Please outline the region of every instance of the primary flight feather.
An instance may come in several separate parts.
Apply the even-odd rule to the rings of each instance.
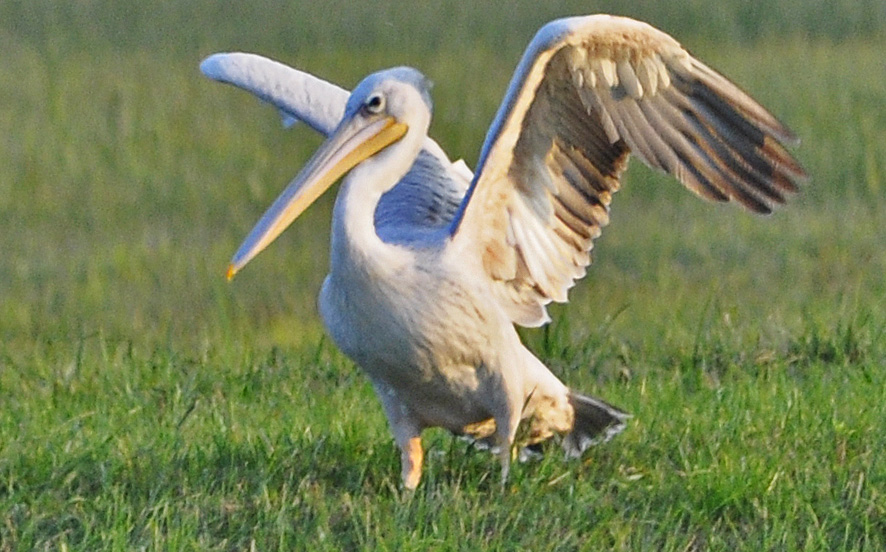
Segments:
[[[808,177],[783,145],[797,142],[792,132],[735,85],[693,57],[670,36],[642,22],[620,17],[598,15],[557,20],[544,26],[528,46],[487,135],[474,175],[461,161],[453,163],[427,133],[432,111],[428,80],[415,69],[400,67],[368,75],[352,92],[260,56],[237,53],[212,55],[200,67],[207,76],[248,90],[277,107],[288,121],[301,120],[329,138],[267,211],[231,260],[229,279],[263,249],[336,180],[343,179],[333,212],[329,273],[320,292],[320,313],[335,344],[367,373],[379,397],[401,452],[403,486],[415,489],[422,473],[421,430],[440,426],[496,446],[506,479],[519,425],[525,426],[519,446],[530,446],[556,436],[573,457],[622,430],[629,415],[612,405],[569,389],[522,344],[513,325],[538,326],[548,322],[547,303],[566,301],[569,288],[584,275],[593,241],[609,221],[609,205],[630,154],[671,175],[700,196],[717,201],[736,201],[754,212],[769,213]]]

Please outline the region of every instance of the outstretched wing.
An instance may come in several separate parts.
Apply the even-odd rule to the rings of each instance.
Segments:
[[[321,134],[328,136],[342,119],[350,92],[336,85],[262,56],[248,53],[219,53],[207,57],[200,65],[201,73],[214,80],[234,85],[250,92],[279,110],[287,126],[297,121],[302,121]]]
[[[376,228],[382,240],[408,245],[421,241],[430,232],[444,230],[451,222],[463,198],[473,174],[463,162],[452,163],[438,144],[430,138],[426,138],[423,147],[411,169],[396,186],[383,196],[376,211]],[[286,125],[302,120],[313,129],[326,136],[331,134],[343,117],[346,103],[350,94],[347,90],[312,75],[259,55],[246,53],[218,53],[208,57],[200,65],[201,71],[210,79],[234,85],[249,92],[279,109]]]
[[[455,239],[467,239],[480,248],[484,268],[496,283],[495,290],[514,322],[531,327],[548,321],[545,305],[551,301],[566,302],[568,289],[585,274],[592,242],[608,222],[609,205],[631,152],[649,165],[672,175],[695,193],[716,201],[735,200],[754,212],[768,213],[807,178],[805,172],[781,144],[796,142],[794,135],[760,105],[719,74],[689,55],[672,37],[644,23],[621,17],[599,15],[556,20],[542,28],[527,48],[483,146],[475,177],[451,228]]]

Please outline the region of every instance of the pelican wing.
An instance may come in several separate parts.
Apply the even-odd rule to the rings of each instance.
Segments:
[[[297,121],[303,121],[316,131],[328,137],[343,117],[349,92],[341,87],[262,56],[246,53],[220,53],[209,56],[201,63],[200,68],[204,75],[216,81],[231,84],[250,92],[279,110],[287,127]]]
[[[472,176],[470,169],[461,161],[453,163],[438,144],[430,138],[426,138],[423,147],[411,169],[396,186],[382,197],[375,214],[376,228],[381,238],[389,242],[410,245],[421,244],[432,233],[447,228],[458,209]],[[329,136],[343,117],[349,92],[339,86],[260,55],[245,53],[219,53],[210,56],[201,63],[201,72],[213,80],[234,85],[249,92],[278,109],[287,125],[301,120],[325,136]]]
[[[609,220],[609,205],[631,152],[649,165],[674,176],[693,192],[715,201],[735,200],[754,212],[767,213],[807,178],[804,171],[781,144],[797,141],[791,132],[744,92],[690,55],[670,36],[644,23],[621,17],[597,15],[557,20],[542,28],[527,48],[484,143],[475,177],[450,230],[457,238],[463,233],[481,252],[484,269],[495,282],[496,292],[516,323],[532,327],[548,321],[545,305],[551,301],[566,302],[568,289],[585,274],[592,243]]]

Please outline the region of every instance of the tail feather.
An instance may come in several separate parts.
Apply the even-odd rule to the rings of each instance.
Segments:
[[[583,395],[570,391],[569,400],[575,411],[573,430],[563,438],[562,445],[568,457],[574,458],[579,456],[589,447],[607,441],[626,428],[626,422],[631,415],[599,399]]]

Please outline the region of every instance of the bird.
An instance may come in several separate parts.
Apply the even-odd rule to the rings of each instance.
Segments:
[[[439,426],[490,447],[499,458],[503,483],[519,450],[536,451],[547,441],[560,444],[567,457],[579,457],[590,445],[605,442],[625,428],[631,415],[603,400],[571,389],[522,343],[516,327],[539,327],[551,321],[546,308],[552,302],[567,302],[569,289],[587,273],[592,245],[610,219],[610,204],[631,155],[671,176],[699,196],[717,202],[735,202],[756,213],[767,214],[798,191],[809,175],[786,148],[799,142],[795,134],[743,90],[693,56],[671,36],[646,23],[624,17],[601,14],[558,19],[543,25],[526,48],[488,131],[473,172],[463,160],[452,161],[428,133],[432,110],[429,79],[415,68],[395,67],[370,74],[350,92],[319,78],[254,53],[217,53],[202,60],[201,70],[208,78],[245,89],[277,108],[287,124],[300,121],[328,137],[255,225],[231,260],[226,276],[229,280],[266,247],[335,182],[342,181],[332,211],[329,271],[319,292],[319,312],[332,341],[370,378],[400,453],[402,487],[414,490],[420,482],[423,462],[422,431]]]

